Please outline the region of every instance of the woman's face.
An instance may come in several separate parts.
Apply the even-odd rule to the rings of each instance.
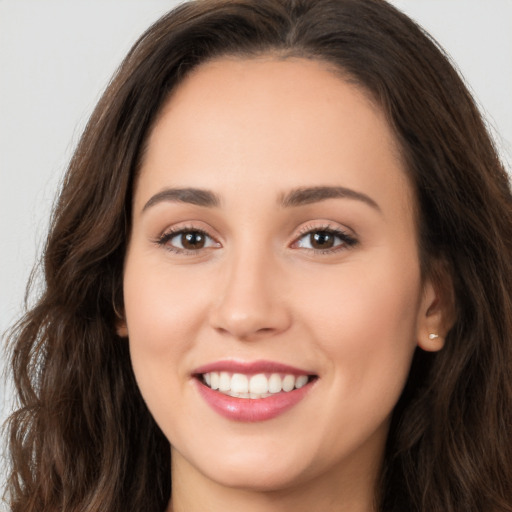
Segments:
[[[436,299],[432,287],[420,277],[412,193],[392,134],[380,110],[355,86],[344,81],[323,64],[305,60],[269,59],[223,59],[205,64],[188,77],[172,95],[152,131],[135,190],[132,231],[125,264],[124,285],[126,324],[119,326],[119,334],[128,336],[135,375],[150,411],[172,445],[173,468],[179,475],[223,486],[265,490],[291,488],[320,480],[336,482],[351,480],[355,487],[375,476],[380,464],[391,413],[404,385],[416,345],[424,342],[435,328],[431,309]]]

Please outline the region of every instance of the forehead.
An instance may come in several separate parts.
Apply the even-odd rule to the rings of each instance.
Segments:
[[[222,58],[199,66],[177,87],[162,109],[149,137],[147,149],[142,165],[137,195],[147,196],[156,189],[168,186],[196,186],[215,190],[221,185],[240,190],[242,182],[256,192],[264,184],[272,184],[277,194],[289,188],[322,184],[366,189],[365,194],[398,191],[390,200],[411,203],[410,188],[406,178],[397,143],[381,109],[372,101],[367,93],[323,62],[303,59],[278,59],[271,57],[251,58]]]

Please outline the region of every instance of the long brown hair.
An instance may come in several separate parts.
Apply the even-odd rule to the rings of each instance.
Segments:
[[[122,284],[123,263],[130,226],[133,183],[149,132],[168,95],[191,69],[222,54],[248,58],[263,54],[314,59],[330,63],[374,98],[383,109],[400,145],[417,200],[419,240],[423,272],[428,275],[436,271],[432,262],[441,262],[453,283],[456,318],[443,350],[433,356],[417,350],[405,390],[394,412],[378,498],[380,511],[456,512],[512,511],[512,201],[507,175],[471,96],[443,52],[414,22],[382,0],[202,0],[182,5],[155,23],[136,43],[120,67],[92,115],[69,166],[52,220],[43,260],[45,288],[38,301],[11,331],[12,368],[20,406],[9,422],[11,463],[8,497],[12,512],[165,510],[171,491],[169,444],[152,419],[136,387],[126,342],[116,335],[115,323],[123,311]]]

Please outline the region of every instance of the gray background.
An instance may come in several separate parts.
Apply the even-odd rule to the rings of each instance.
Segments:
[[[135,40],[152,22],[179,2],[158,0],[0,0],[0,228],[2,249],[0,253],[0,332],[4,331],[21,312],[26,281],[43,244],[49,215],[59,181],[87,119],[112,73]],[[422,24],[448,51],[466,79],[488,121],[502,155],[510,171],[512,155],[512,0],[393,0],[394,4]],[[0,378],[0,422],[4,420],[10,407],[12,393],[8,382]],[[4,464],[0,458],[0,490]],[[0,351],[0,371],[5,358]]]

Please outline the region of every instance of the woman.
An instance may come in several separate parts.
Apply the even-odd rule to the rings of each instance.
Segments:
[[[512,509],[512,382],[511,378],[512,202],[508,180],[470,95],[442,53],[410,20],[381,0],[221,0],[186,4],[154,24],[132,49],[95,110],[73,158],[54,215],[45,253],[46,293],[12,333],[15,380],[23,407],[11,417],[11,510],[336,510],[507,511]]]

